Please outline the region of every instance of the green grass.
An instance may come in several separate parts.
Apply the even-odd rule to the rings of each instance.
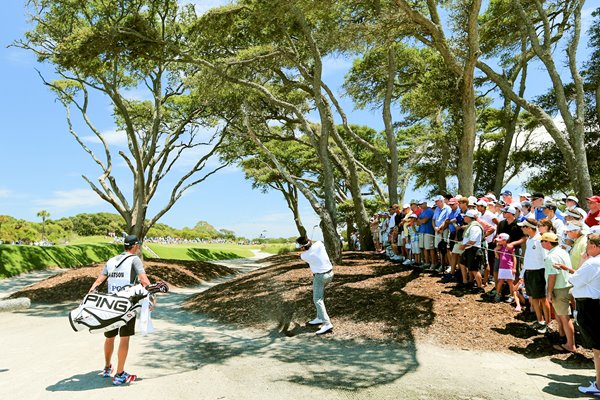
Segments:
[[[69,241],[69,245],[83,244],[104,243],[114,243],[113,239],[109,237],[100,235],[96,236],[78,237],[77,237]]]
[[[84,244],[61,246],[44,247],[20,245],[0,245],[0,278],[18,275],[24,272],[35,270],[40,270],[56,266],[65,267],[75,267],[105,261],[111,257],[118,254],[122,251],[122,246],[107,243],[101,244]]]
[[[291,251],[295,251],[295,248],[293,244],[288,244],[282,243],[280,244],[266,244],[261,246],[260,249],[261,251],[273,254],[283,254],[287,253]]]
[[[159,257],[169,259],[194,260],[209,260],[213,261],[240,258],[246,258],[254,256],[250,249],[258,249],[260,246],[242,246],[234,244],[199,244],[195,245],[187,244],[178,244],[166,245],[151,243],[145,243],[145,245],[151,248]]]

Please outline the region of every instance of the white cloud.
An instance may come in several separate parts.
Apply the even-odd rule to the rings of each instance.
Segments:
[[[95,207],[105,203],[99,196],[90,189],[72,189],[74,190],[62,191],[55,191],[50,198],[36,201],[36,205],[53,210],[58,210],[62,211],[84,207]]]
[[[108,131],[101,132],[101,135],[107,143],[108,145],[119,146],[123,147],[127,146],[127,137],[125,131],[110,130],[106,130]],[[86,142],[100,144],[101,142],[99,138],[93,134],[89,136],[85,136],[81,139]]]

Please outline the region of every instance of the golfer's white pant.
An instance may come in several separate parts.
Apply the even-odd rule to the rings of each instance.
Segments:
[[[333,271],[330,271],[326,273],[318,273],[313,275],[313,301],[315,305],[317,313],[317,318],[321,319],[326,324],[330,324],[330,320],[326,310],[324,302],[324,298],[325,286],[331,282],[333,277]]]

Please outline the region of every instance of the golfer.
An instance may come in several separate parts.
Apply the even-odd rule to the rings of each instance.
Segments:
[[[326,252],[324,244],[320,241],[314,242],[301,235],[296,241],[296,247],[304,252],[300,253],[300,258],[308,263],[313,275],[313,301],[315,305],[317,313],[317,317],[307,323],[310,325],[322,325],[315,335],[321,335],[327,333],[332,332],[333,328],[325,307],[324,296],[325,286],[331,282],[333,277],[333,267]]]
[[[94,291],[101,284],[108,279],[108,293],[114,294],[127,286],[135,284],[139,282],[144,287],[148,286],[150,282],[145,272],[142,261],[137,255],[140,249],[141,243],[135,235],[127,235],[124,240],[124,252],[119,255],[114,257],[109,260],[101,273],[91,287],[90,292]],[[105,366],[100,375],[106,378],[110,377],[113,370],[111,363],[112,354],[114,349],[115,338],[118,334],[120,338],[118,352],[117,372],[112,381],[113,385],[119,385],[131,383],[136,379],[136,375],[129,374],[124,371],[125,363],[128,353],[130,336],[135,335],[135,328],[136,318],[134,317],[125,325],[119,328],[104,333],[106,339],[104,344]]]

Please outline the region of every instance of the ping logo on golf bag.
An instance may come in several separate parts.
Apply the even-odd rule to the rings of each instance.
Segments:
[[[93,294],[88,294],[84,300],[84,304],[92,303],[99,308],[117,311],[120,312],[126,312],[130,306],[130,302],[126,300],[110,299],[105,296],[101,296]]]

